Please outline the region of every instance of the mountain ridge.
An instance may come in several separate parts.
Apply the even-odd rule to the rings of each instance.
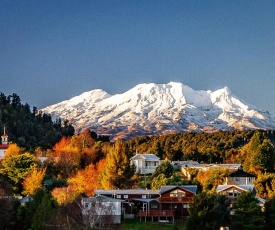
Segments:
[[[110,135],[112,139],[123,138],[127,139],[134,136],[141,135],[163,134],[170,133],[192,131],[200,132],[198,131],[210,132],[222,130],[242,129],[275,129],[275,117],[268,112],[264,112],[254,106],[247,103],[237,97],[226,87],[214,91],[208,90],[195,90],[188,86],[178,82],[172,82],[165,84],[145,83],[139,84],[125,92],[120,94],[111,95],[101,89],[96,89],[89,91],[65,101],[47,107],[41,110],[49,114],[54,118],[58,117],[69,120],[78,132],[84,129],[88,128],[94,131],[100,135]]]

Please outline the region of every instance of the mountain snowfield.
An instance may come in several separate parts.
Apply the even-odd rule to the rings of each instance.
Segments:
[[[51,114],[53,119],[60,118],[69,120],[79,133],[83,129],[89,128],[100,135],[109,135],[111,139],[122,138],[126,139],[140,135],[164,134],[191,131],[200,132],[198,131],[211,132],[220,130],[245,129],[275,129],[275,117],[268,112],[261,111],[254,106],[250,105],[233,95],[227,87],[214,91],[194,90],[188,86],[175,82],[171,82],[167,84],[140,84],[122,94],[111,95],[100,89],[96,89],[82,94],[73,98],[47,107],[41,110],[45,113]]]

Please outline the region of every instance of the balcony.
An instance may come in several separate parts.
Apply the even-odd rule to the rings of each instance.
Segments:
[[[192,203],[193,201],[193,197],[160,197],[159,200],[160,203]]]
[[[172,210],[146,210],[148,211],[139,210],[138,216],[139,215],[141,217],[173,217],[174,215],[174,211]]]

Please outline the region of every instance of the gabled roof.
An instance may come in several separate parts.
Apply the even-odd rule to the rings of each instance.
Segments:
[[[136,158],[140,157],[146,160],[150,160],[159,161],[160,159],[160,158],[153,154],[137,154],[130,159],[134,160]]]
[[[254,177],[256,176],[250,173],[248,173],[240,169],[239,169],[237,170],[232,171],[229,175],[231,177]]]
[[[162,194],[173,190],[177,188],[179,188],[190,192],[194,194],[198,193],[197,192],[197,185],[183,185],[181,186],[162,186],[160,190],[160,194]]]
[[[255,187],[254,185],[218,185],[217,189],[216,190],[217,193],[221,192],[225,190],[227,190],[231,188],[234,188],[239,189],[245,191],[250,191],[248,190],[252,191],[256,188]]]

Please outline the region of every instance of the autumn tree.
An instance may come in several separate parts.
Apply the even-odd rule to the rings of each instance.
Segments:
[[[5,158],[4,159],[2,163],[3,168],[0,171],[1,174],[10,181],[13,186],[14,191],[17,193],[21,193],[23,189],[23,181],[37,164],[37,163],[34,158],[34,156],[28,153],[23,153],[25,154],[16,155]]]
[[[105,164],[105,160],[101,160],[96,166],[92,164],[87,167],[87,168],[82,170],[78,170],[75,176],[70,177],[68,180],[68,184],[73,191],[76,197],[81,194],[84,194],[89,197],[94,196],[94,190],[98,188],[99,188],[99,173],[102,171]]]
[[[56,162],[62,176],[66,178],[73,174],[79,166],[80,160],[80,155],[79,150],[75,147],[71,146],[71,138],[68,137],[64,137],[54,146],[53,151],[53,156],[56,157]]]
[[[110,148],[106,158],[106,165],[104,169],[100,175],[101,180],[100,181],[102,188],[107,189],[113,189],[118,188],[122,189],[129,188],[133,187],[137,182],[137,178],[134,177],[135,171],[134,166],[130,165],[130,154],[129,149],[121,140],[117,140],[115,144],[115,145]]]
[[[204,191],[210,191],[210,190],[214,191],[217,187],[219,184],[223,184],[226,176],[228,176],[229,172],[228,169],[218,168],[220,169],[210,169],[206,171],[201,171],[197,173],[196,179],[202,186]]]
[[[28,195],[34,195],[37,190],[42,188],[42,182],[44,178],[46,170],[44,169],[42,169],[34,168],[30,173],[24,180],[23,183],[23,187],[24,189],[23,194]]]
[[[20,148],[17,144],[13,143],[11,143],[5,153],[5,158],[9,157],[10,156],[19,155],[21,153],[21,149]]]
[[[273,198],[275,197],[275,174],[273,173],[264,173],[266,174],[259,175],[255,181],[253,182],[255,186],[257,193],[258,196],[264,199],[268,199]]]

